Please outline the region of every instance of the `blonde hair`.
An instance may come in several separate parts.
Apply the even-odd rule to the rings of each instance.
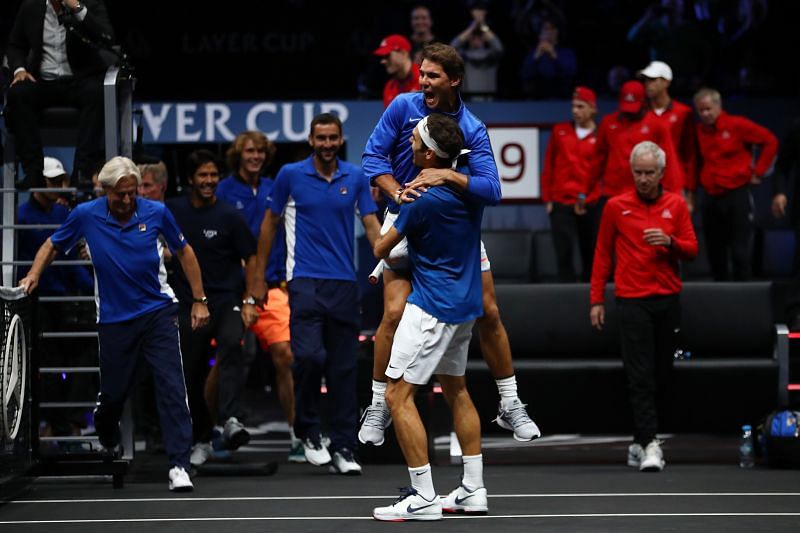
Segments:
[[[137,180],[137,184],[141,184],[141,175],[139,170],[135,163],[129,158],[122,156],[116,156],[106,162],[100,171],[98,176],[98,180],[102,187],[114,188],[120,179],[130,176],[134,176]]]

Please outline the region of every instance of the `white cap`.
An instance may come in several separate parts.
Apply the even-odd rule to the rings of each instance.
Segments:
[[[45,178],[49,178],[51,179],[60,177],[67,174],[62,164],[58,159],[51,157],[44,157],[43,166],[43,174]]]
[[[639,75],[642,76],[653,79],[659,78],[663,78],[669,81],[673,79],[672,71],[668,64],[660,61],[651,61],[644,69],[639,72]]]

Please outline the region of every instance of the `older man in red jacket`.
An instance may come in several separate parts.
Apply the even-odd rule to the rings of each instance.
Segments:
[[[700,121],[696,129],[700,155],[698,165],[700,182],[707,195],[703,211],[703,221],[712,275],[715,281],[729,280],[728,257],[730,253],[733,269],[733,280],[744,281],[751,277],[751,252],[754,229],[753,222],[753,203],[749,184],[757,184],[768,171],[774,161],[778,147],[778,140],[770,131],[746,118],[727,114],[723,111],[720,93],[714,89],[702,88],[694,95],[694,102]],[[761,148],[758,159],[753,163],[753,146]]]
[[[595,252],[590,291],[590,319],[593,326],[601,330],[605,322],[604,287],[611,275],[615,258],[616,266],[614,273],[616,301],[620,325],[622,353],[634,423],[634,443],[629,446],[627,464],[643,471],[661,471],[665,465],[663,454],[656,436],[658,425],[658,405],[662,404],[667,391],[680,325],[680,309],[679,294],[682,286],[679,274],[679,260],[693,259],[697,253],[697,242],[686,204],[681,195],[663,190],[661,183],[666,163],[665,152],[653,142],[644,141],[634,147],[629,158],[635,189],[611,198],[603,211]]]

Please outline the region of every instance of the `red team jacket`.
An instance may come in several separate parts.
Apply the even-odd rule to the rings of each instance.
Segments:
[[[408,77],[404,80],[399,80],[392,78],[387,81],[384,87],[383,94],[383,100],[385,109],[397,95],[402,93],[418,91],[420,89],[419,82],[420,73],[418,64],[414,63]]]
[[[698,245],[686,204],[681,195],[665,191],[651,203],[643,201],[635,190],[610,198],[603,211],[597,239],[591,278],[590,299],[591,304],[602,304],[604,300],[604,287],[612,272],[612,256],[617,259],[614,279],[616,296],[626,298],[637,298],[678,293],[681,289],[678,260],[694,258],[697,254]],[[649,245],[644,240],[644,230],[659,227],[673,240],[670,247]]]
[[[591,203],[596,202],[600,196],[596,186],[592,192],[586,188],[590,180],[590,173],[598,164],[597,136],[596,130],[583,139],[578,139],[573,122],[563,122],[555,125],[552,130],[545,154],[544,163],[541,178],[541,197],[544,202],[556,202],[566,204],[575,204],[577,200],[577,194],[587,194],[586,202]]]
[[[660,116],[651,110],[652,114],[669,128],[674,146],[684,174],[687,186],[696,172],[696,141],[694,113],[692,107],[672,99]]]
[[[630,154],[635,145],[648,139],[659,145],[666,152],[666,162],[665,175],[662,181],[664,189],[674,192],[681,192],[684,186],[683,171],[680,164],[675,164],[678,160],[669,129],[660,119],[651,112],[647,112],[641,120],[633,121],[621,118],[619,112],[615,112],[602,119],[598,132],[598,147],[601,163],[593,172],[593,180],[600,179],[600,195],[610,197],[635,189],[630,167]],[[589,189],[593,188],[595,184],[589,183]]]
[[[698,123],[696,129],[700,154],[699,167],[700,183],[709,195],[719,195],[750,183],[753,173],[760,177],[767,172],[775,157],[778,147],[778,140],[770,131],[746,118],[739,116],[730,115],[722,111],[713,126],[708,126]],[[757,161],[753,166],[752,145],[760,145],[762,149]],[[697,183],[689,183],[693,190]]]

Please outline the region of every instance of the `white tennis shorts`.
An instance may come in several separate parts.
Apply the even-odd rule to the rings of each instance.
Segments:
[[[403,378],[406,382],[417,385],[425,385],[433,374],[441,374],[462,377],[465,373],[469,343],[471,338],[474,320],[459,324],[450,324],[442,322],[414,304],[406,303],[402,317],[395,334],[386,375],[393,379]]]
[[[386,261],[387,267],[392,270],[406,270],[409,268],[408,259],[408,244],[405,237],[401,242],[396,245],[391,251]],[[384,221],[380,232],[383,236],[390,230],[398,216],[397,214],[386,211]],[[481,266],[481,272],[486,272],[491,270],[491,265],[483,242],[481,239],[481,256],[480,260]]]

